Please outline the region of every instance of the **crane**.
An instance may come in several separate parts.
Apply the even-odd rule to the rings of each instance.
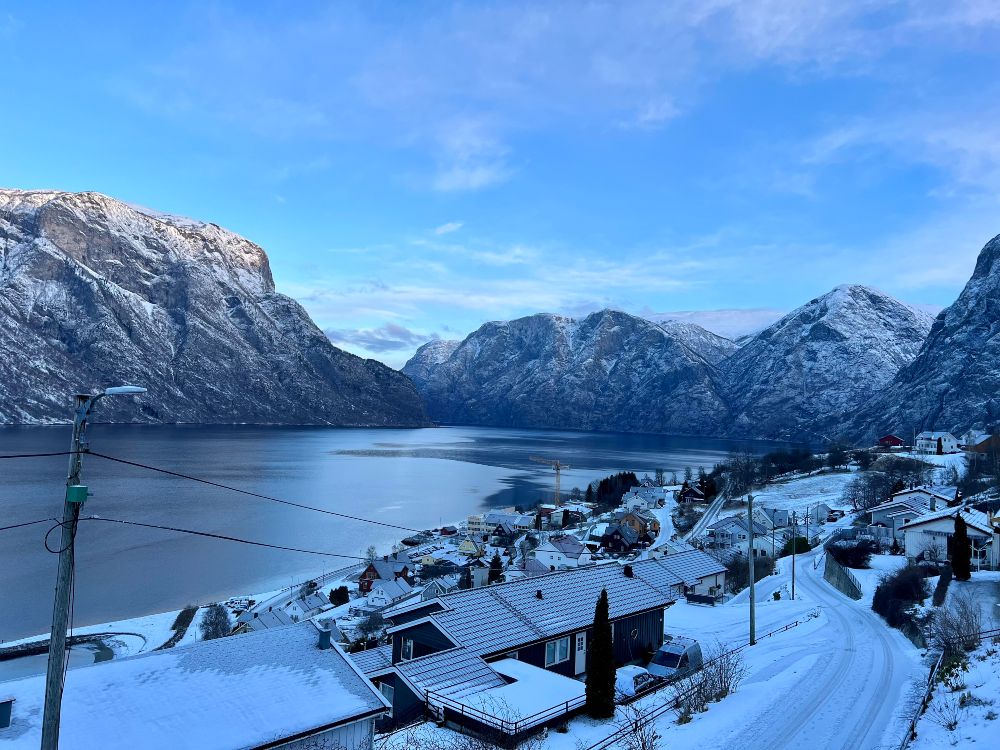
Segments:
[[[570,468],[567,464],[563,464],[559,460],[549,459],[531,455],[528,459],[534,462],[549,465],[555,470],[555,485],[554,500],[556,507],[560,506],[560,476],[562,470]]]

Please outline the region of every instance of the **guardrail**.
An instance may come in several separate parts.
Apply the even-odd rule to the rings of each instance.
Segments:
[[[499,734],[501,739],[507,741],[554,720],[563,718],[583,708],[587,699],[583,696],[548,707],[527,716],[505,716],[475,708],[433,691],[425,691],[425,702],[427,709],[439,719],[456,724],[464,730],[469,729],[478,734]]]

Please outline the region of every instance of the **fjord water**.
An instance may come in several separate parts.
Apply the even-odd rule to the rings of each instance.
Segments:
[[[570,465],[561,482],[565,491],[620,470],[682,472],[685,467],[710,466],[738,447],[762,453],[776,444],[662,436],[476,428],[382,429],[288,428],[245,426],[129,426],[97,424],[89,429],[90,450],[326,509],[420,530],[459,520],[486,507],[531,502],[552,494],[552,470],[529,459],[534,456],[552,457]],[[81,523],[78,534],[74,621],[77,626],[108,622],[276,588],[346,565],[354,560],[274,550],[159,530],[92,521]],[[342,519],[86,456],[82,476],[92,493],[82,514],[192,529],[282,545],[360,557],[371,543],[383,550],[406,535],[405,531]],[[46,551],[43,541],[49,523],[0,532],[0,642],[49,631],[56,556]],[[67,461],[64,457],[0,460],[0,526],[61,515]],[[67,450],[70,429],[66,427],[0,427],[0,455]],[[52,533],[51,545],[58,546],[58,532]]]

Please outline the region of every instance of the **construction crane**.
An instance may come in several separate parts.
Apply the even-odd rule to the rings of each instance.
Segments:
[[[555,470],[555,485],[554,500],[556,507],[560,506],[560,478],[562,470],[570,468],[567,464],[564,464],[559,461],[536,456],[532,456],[528,459],[534,462],[549,465]]]

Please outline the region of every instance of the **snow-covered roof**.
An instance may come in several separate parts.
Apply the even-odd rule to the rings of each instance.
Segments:
[[[688,585],[692,585],[707,576],[726,572],[727,568],[720,562],[701,550],[694,549],[689,551],[670,555],[661,559],[662,563]]]
[[[554,548],[558,552],[572,558],[577,558],[587,549],[576,536],[565,534],[560,534],[551,536],[535,550],[536,554],[540,549],[544,551],[546,547]]]
[[[925,431],[920,433],[916,436],[918,440],[921,439],[930,439],[935,440],[939,438],[943,439],[948,438],[954,440],[955,438],[950,432],[944,431]]]
[[[356,652],[349,655],[350,658],[364,674],[369,675],[388,669],[392,666],[392,645],[388,644]]]
[[[749,524],[745,517],[739,516],[731,516],[717,520],[708,526],[706,530],[718,530],[725,529],[730,526],[734,526],[743,531],[749,532]],[[754,525],[754,533],[761,535],[767,534],[767,529],[755,520]]]
[[[933,512],[923,514],[902,525],[899,530],[907,530],[934,521],[956,516],[959,512],[970,527],[987,534],[992,534],[993,530],[989,518],[986,513],[974,509],[968,506],[956,506],[946,508]]]
[[[260,746],[340,723],[346,723],[386,711],[389,704],[336,645],[324,650],[319,649],[317,628],[308,623],[217,639],[110,661],[69,671],[62,703],[60,750],[136,750],[192,750],[208,747],[224,750]],[[15,698],[11,727],[0,730],[0,745],[11,750],[34,750],[39,747],[45,682],[44,674],[4,683],[2,692]]]
[[[449,594],[440,599],[448,609],[431,615],[462,644],[480,654],[498,653],[532,642],[589,627],[593,620],[593,608],[602,589],[608,590],[610,616],[614,619],[656,607],[666,607],[678,597],[677,587],[684,583],[668,566],[665,558],[632,563],[633,577],[625,576],[622,566],[614,564],[582,567]]]
[[[380,592],[384,596],[393,599],[398,599],[408,594],[412,591],[412,587],[403,579],[397,579],[388,581],[378,580],[373,583],[370,595]]]

